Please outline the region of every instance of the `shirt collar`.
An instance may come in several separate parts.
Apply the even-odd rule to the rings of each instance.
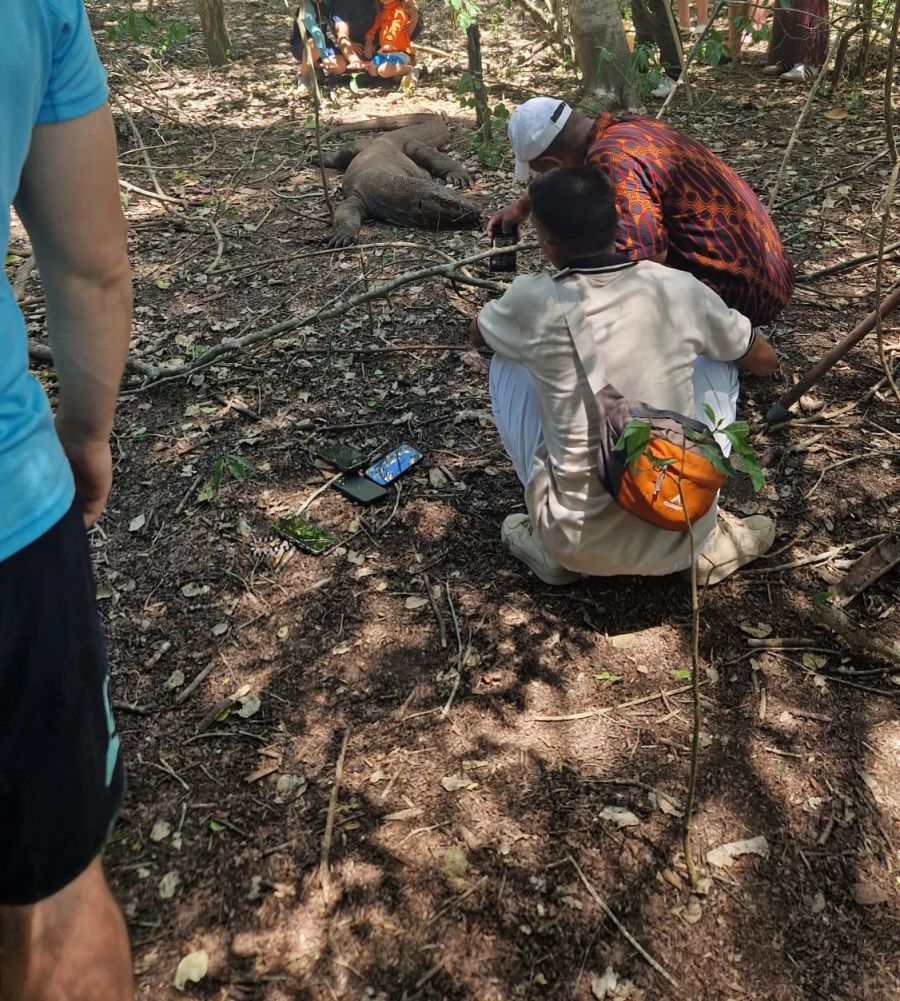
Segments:
[[[636,262],[629,259],[627,255],[615,252],[575,259],[553,275],[555,281],[573,274],[591,274],[610,273],[625,270],[634,266]]]

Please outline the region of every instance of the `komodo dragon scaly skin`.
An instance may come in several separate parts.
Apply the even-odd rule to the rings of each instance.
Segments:
[[[360,140],[323,157],[325,166],[345,171],[342,184],[344,198],[336,208],[335,229],[328,242],[328,247],[345,247],[357,242],[359,229],[364,218],[371,218],[399,226],[413,226],[430,229],[475,227],[480,223],[481,215],[477,205],[432,179],[433,175],[460,187],[471,186],[471,179],[465,168],[436,148],[448,145],[450,137],[445,121],[440,116],[431,116],[427,121],[372,138]]]

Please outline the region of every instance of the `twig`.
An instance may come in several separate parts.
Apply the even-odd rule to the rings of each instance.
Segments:
[[[588,880],[576,861],[571,855],[567,855],[566,860],[572,865],[580,879],[594,901],[644,960],[670,984],[674,987],[678,987],[678,982],[652,957],[625,927]]]
[[[181,692],[179,692],[175,699],[175,705],[182,705],[197,688],[209,675],[215,666],[215,661],[210,661]]]
[[[702,709],[700,700],[699,677],[700,605],[698,591],[698,556],[693,525],[688,515],[682,487],[686,449],[682,449],[682,469],[678,481],[678,490],[690,543],[691,566],[690,571],[691,618],[691,695],[693,715],[692,724],[692,736],[689,765],[688,784],[682,828],[682,843],[686,866],[692,888],[697,889],[700,884],[693,857],[691,840],[692,830],[692,819],[696,793],[702,721]]]
[[[165,203],[171,199],[163,190],[160,185],[155,170],[147,152],[145,141],[138,129],[132,116],[119,99],[117,95],[113,92],[112,101],[127,120],[142,155],[150,180],[157,195]]]
[[[465,652],[463,649],[457,616],[452,600],[449,582],[445,582],[446,591],[451,610],[458,646],[457,672],[451,691],[446,702],[441,711],[441,717],[446,719],[459,688],[464,667],[471,649],[472,632],[470,627]]]
[[[323,838],[319,871],[322,888],[326,897],[330,896],[330,870],[329,863],[335,817],[336,813],[345,757],[350,735],[350,727],[345,732],[335,768],[335,774],[326,816],[326,823]]]
[[[643,789],[669,801],[674,807],[680,811],[684,808],[678,799],[658,788],[654,786],[639,780],[621,777],[599,779],[595,778],[588,780],[592,783],[611,785],[628,786]]]
[[[144,670],[149,670],[155,667],[156,665],[172,646],[171,641],[165,639],[156,650],[146,661],[144,665]]]
[[[879,458],[888,455],[900,455],[900,449],[894,449],[890,450],[882,450],[877,453],[873,452],[865,452],[845,458],[829,465],[824,467],[814,485],[803,497],[804,501],[809,499],[816,491],[827,473],[833,470],[854,462],[868,459],[877,454]]]
[[[559,716],[534,716],[530,718],[530,722],[569,722],[604,715],[619,710],[655,701],[661,698],[685,693],[691,691],[692,685],[685,685],[677,688],[659,691],[650,695],[644,696],[608,707],[601,707],[583,712]],[[701,681],[700,686],[706,683]]]
[[[146,716],[150,714],[151,710],[147,707],[123,701],[112,701],[111,705],[113,709],[124,712],[142,716]]]
[[[860,265],[881,259],[889,253],[900,248],[900,239],[882,249],[871,253],[864,254],[814,272],[797,276],[798,283],[805,284],[820,278],[852,269]]]
[[[335,481],[341,478],[344,474],[340,472],[330,478],[310,495],[296,510],[294,514],[298,516],[303,514],[315,500],[333,485]]]
[[[119,186],[125,189],[165,203],[183,205],[187,204],[185,200],[170,196],[163,193],[159,193],[147,190],[131,183],[120,178],[119,181]]]
[[[816,564],[828,561],[841,553],[881,539],[885,537],[883,533],[840,545],[824,552],[776,566],[750,570],[745,572],[745,576],[750,575],[764,575]]]
[[[820,641],[813,639],[808,639],[800,637],[772,637],[763,639],[757,638],[749,638],[746,644],[750,647],[760,649],[790,649],[813,648],[818,647]]]
[[[792,204],[806,199],[861,175],[870,169],[872,165],[885,156],[887,151],[883,150],[872,157],[863,164],[849,173],[804,192],[779,202],[779,209],[782,210]],[[798,276],[799,281],[805,276]]]
[[[875,327],[879,358],[887,380],[899,404],[900,402],[900,390],[893,376],[892,367],[887,361],[884,345],[883,324],[881,308],[884,274],[884,261],[887,232],[891,219],[893,197],[900,171],[900,160],[894,133],[892,92],[898,33],[900,26],[900,3],[895,3],[888,53],[888,61],[885,75],[884,92],[884,119],[887,142],[892,168],[885,192],[883,204],[883,216],[879,238],[878,261],[876,273],[876,323]]]
[[[443,616],[433,594],[431,582],[428,574],[423,572],[422,576],[428,598],[439,627],[440,642],[442,649],[446,649],[447,645],[446,624]]]

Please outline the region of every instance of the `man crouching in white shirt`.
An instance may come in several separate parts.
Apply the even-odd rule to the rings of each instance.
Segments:
[[[530,186],[534,225],[542,253],[558,272],[519,276],[502,298],[488,303],[470,326],[474,345],[494,351],[488,380],[495,424],[524,490],[527,513],[507,516],[500,531],[503,545],[547,584],[565,585],[584,575],[668,574],[691,566],[689,534],[659,529],[620,508],[601,483],[596,470],[600,428],[594,398],[574,344],[556,288],[558,282],[575,282],[604,376],[622,395],[711,424],[705,407],[726,425],[734,421],[739,387],[737,364],[758,375],[773,374],[778,354],[741,313],[727,307],[715,293],[691,275],[650,261],[633,262],[615,252],[616,196],[607,176],[587,167],[562,167],[541,175]],[[694,524],[701,583],[714,584],[771,548],[775,523],[762,515],[739,520],[714,506]],[[726,456],[730,446],[724,435],[716,435]]]

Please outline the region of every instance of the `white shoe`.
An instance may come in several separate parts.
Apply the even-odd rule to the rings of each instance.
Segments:
[[[675,88],[677,83],[667,76],[663,76],[658,86],[650,92],[650,97],[665,99]]]
[[[308,97],[310,93],[310,87],[304,78],[298,74],[296,84],[296,93],[298,97],[303,98]]]
[[[804,83],[812,74],[812,69],[801,63],[796,65],[786,72],[780,74],[780,80],[787,82],[793,82]]]
[[[696,36],[700,36],[705,32],[707,28],[707,24],[696,24],[691,30],[691,34]]]
[[[581,578],[580,574],[567,570],[550,557],[534,534],[530,516],[523,514],[511,514],[505,519],[501,528],[501,542],[510,554],[528,566],[541,580],[550,585],[559,586],[570,584]]]
[[[698,584],[710,586],[720,583],[737,570],[763,555],[771,548],[775,535],[775,524],[772,519],[761,515],[755,515],[742,519],[720,509],[715,530],[704,545],[698,560]]]
[[[762,70],[762,74],[765,76],[780,76],[784,72],[780,63],[766,65]]]

